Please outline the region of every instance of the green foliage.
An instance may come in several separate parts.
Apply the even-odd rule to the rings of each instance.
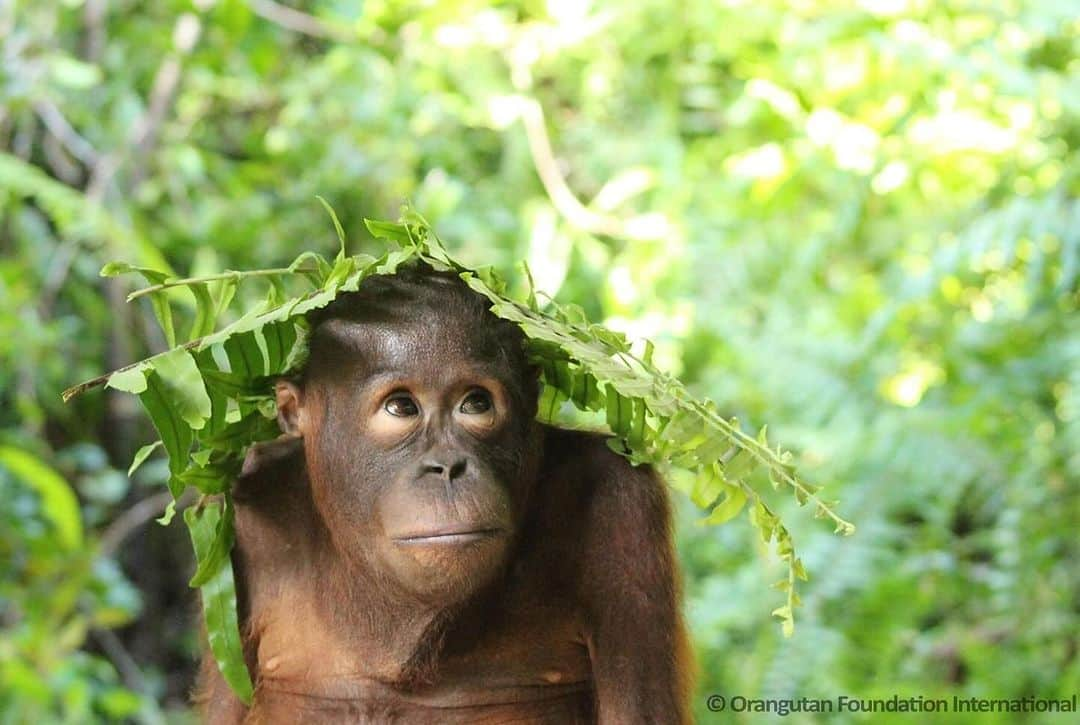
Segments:
[[[749,520],[766,545],[775,539],[778,553],[788,566],[788,576],[777,584],[787,595],[786,604],[774,611],[788,637],[793,633],[797,580],[807,578],[788,531],[749,481],[749,474],[759,466],[775,484],[789,486],[800,506],[812,501],[817,516],[832,518],[838,533],[851,534],[855,529],[815,495],[816,489],[798,479],[789,454],[768,447],[764,427],[756,438],[743,433],[734,419],[724,420],[711,401],[697,401],[680,382],[653,366],[653,343],[645,341],[643,356],[634,355],[626,336],[589,322],[581,309],[549,302],[550,311],[541,310],[531,289],[525,304],[505,296],[506,284],[490,269],[471,270],[452,259],[425,219],[407,207],[399,223],[365,220],[369,232],[397,246],[380,257],[346,256],[344,230],[328,203],[320,197],[334,224],[341,247],[332,264],[314,252],[305,252],[284,270],[261,270],[183,279],[117,262],[104,265],[101,276],[138,272],[152,285],[130,295],[128,300],[146,295],[158,301],[153,308],[169,345],[175,345],[168,290],[179,286],[199,290],[192,334],[183,344],[64,392],[65,400],[99,383],[138,395],[159,434],[169,462],[169,487],[175,503],[190,485],[202,496],[183,516],[195,546],[197,567],[189,586],[202,587],[204,612],[211,649],[227,681],[246,703],[253,694],[239,639],[234,587],[229,556],[234,537],[230,486],[250,445],[278,435],[272,381],[304,365],[306,313],[330,303],[339,293],[354,291],[372,274],[389,274],[418,262],[458,273],[473,290],[490,300],[493,314],[517,324],[530,342],[529,358],[541,368],[543,387],[539,415],[543,421],[556,422],[559,402],[569,401],[583,411],[604,410],[612,448],[636,464],[686,468],[705,483],[694,488],[693,500],[711,513],[704,522],[718,525],[738,515],[747,501],[751,503]],[[234,284],[251,277],[271,279],[270,293],[265,302],[213,333],[221,308],[213,304],[205,285],[219,279]],[[292,297],[283,294],[285,276],[297,278],[311,288]],[[130,470],[137,468],[156,443],[138,450]],[[742,453],[742,465],[732,465]]]
[[[0,447],[0,524],[0,561],[4,562],[4,576],[0,578],[0,619],[6,626],[0,634],[0,721],[14,723],[63,721],[76,722],[102,718],[115,721],[156,712],[155,706],[125,689],[110,664],[100,656],[79,651],[86,634],[92,630],[126,624],[139,612],[140,597],[111,561],[96,559],[95,552],[86,548],[76,496],[63,476],[32,452],[5,444]]]
[[[65,480],[48,466],[28,452],[10,446],[0,446],[0,465],[12,474],[37,491],[41,500],[42,514],[50,523],[56,535],[56,540],[61,547],[68,550],[75,550],[83,544],[82,526],[77,500]]]
[[[815,576],[800,587],[799,628],[790,639],[768,621],[778,595],[767,584],[791,574],[745,526],[699,526],[698,502],[720,499],[707,518],[764,514],[714,476],[673,469],[688,614],[700,663],[698,721],[708,723],[704,692],[757,696],[920,695],[1068,696],[1080,689],[1079,631],[1080,373],[1078,214],[1080,151],[1080,31],[1072,5],[1053,0],[977,3],[653,0],[527,3],[306,1],[284,23],[272,4],[229,0],[57,3],[14,0],[0,8],[5,79],[0,94],[0,444],[27,452],[65,480],[80,504],[83,547],[62,548],[43,506],[48,485],[0,472],[0,662],[33,678],[0,679],[0,721],[115,720],[96,693],[131,692],[168,710],[186,705],[196,644],[181,586],[193,574],[182,529],[145,526],[112,549],[115,529],[173,477],[161,448],[125,478],[131,456],[153,435],[133,397],[112,389],[60,403],[56,390],[168,348],[149,297],[123,304],[134,277],[98,277],[107,260],[210,280],[166,289],[177,343],[261,305],[279,280],[286,300],[326,279],[340,246],[313,196],[325,194],[355,252],[381,255],[361,219],[391,217],[403,197],[423,208],[465,261],[491,263],[509,283],[506,296],[576,313],[636,340],[652,339],[655,363],[755,433],[765,420],[808,480],[825,483],[859,525],[859,536],[839,539],[801,513],[789,484],[774,492],[759,468],[749,483],[799,543],[798,557]],[[145,677],[140,684],[117,649],[101,654],[100,638],[121,624],[66,628],[72,617],[91,618],[109,592],[134,594],[131,581],[146,602],[116,633]],[[544,411],[574,423],[605,424],[607,389],[585,376],[569,403],[559,384],[545,387]],[[294,274],[244,282],[221,269],[288,268],[301,249],[314,249]],[[613,404],[613,420],[654,429],[657,418]],[[725,479],[755,459],[742,452],[723,463]],[[223,372],[213,384],[239,397],[240,385]],[[517,260],[527,260],[530,275],[510,275]]]
[[[225,680],[243,702],[251,703],[253,688],[245,662],[240,634],[237,625],[237,605],[231,561],[229,555],[233,542],[233,522],[231,505],[227,497],[222,501],[209,502],[185,510],[184,519],[190,531],[198,565],[189,585],[202,588],[203,606],[209,647],[220,667]]]

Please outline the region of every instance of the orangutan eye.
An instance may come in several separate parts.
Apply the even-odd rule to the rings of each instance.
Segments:
[[[488,412],[492,407],[492,402],[489,392],[482,390],[474,390],[465,397],[460,406],[460,411],[467,414],[476,415],[482,414]]]
[[[384,409],[391,415],[398,417],[412,417],[419,414],[419,408],[415,401],[409,396],[404,394],[399,394],[387,399],[384,405]]]

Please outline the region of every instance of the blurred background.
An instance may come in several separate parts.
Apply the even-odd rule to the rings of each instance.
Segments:
[[[132,452],[156,437],[133,397],[95,390],[65,405],[60,390],[163,348],[150,308],[123,302],[134,280],[99,278],[101,264],[115,258],[184,274],[281,265],[308,248],[332,255],[338,242],[315,194],[324,195],[343,219],[352,252],[380,251],[363,229],[362,216],[393,219],[410,197],[465,263],[493,263],[510,275],[527,259],[540,288],[620,330],[657,341],[657,361],[753,430],[768,422],[772,439],[794,449],[804,473],[860,528],[848,539],[776,495],[811,577],[790,640],[768,614],[784,596],[769,587],[784,571],[743,520],[708,529],[683,494],[676,494],[689,619],[701,669],[695,708],[702,722],[729,721],[704,710],[706,693],[760,697],[907,696],[1068,697],[1080,690],[1080,27],[1076,5],[1057,1],[526,0],[494,3],[319,0],[5,0],[0,12],[0,723],[120,721],[186,722],[198,643],[190,545],[182,525],[158,526],[166,468],[153,460],[128,479]],[[1013,722],[1008,716],[982,715],[955,722]]]

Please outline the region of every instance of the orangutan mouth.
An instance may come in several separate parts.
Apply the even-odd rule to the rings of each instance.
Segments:
[[[495,538],[503,533],[503,529],[486,527],[480,528],[471,526],[467,527],[451,527],[430,531],[423,531],[392,538],[395,543],[406,545],[459,545],[477,542]]]

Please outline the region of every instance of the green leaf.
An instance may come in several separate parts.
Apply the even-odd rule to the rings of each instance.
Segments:
[[[196,588],[204,584],[219,571],[228,559],[233,542],[233,528],[232,509],[215,500],[203,506],[195,505],[185,509],[183,516],[193,540],[200,541],[196,544],[197,568],[189,583],[189,587]]]
[[[491,265],[487,265],[471,270],[470,279],[475,279],[481,282],[485,291],[488,296],[503,296],[506,291],[506,284]]]
[[[116,371],[109,376],[106,386],[123,392],[138,394],[146,390],[146,372],[150,367],[149,363],[144,362],[125,369]]]
[[[98,274],[103,277],[112,277],[134,272],[135,268],[131,265],[125,262],[117,261],[112,261],[104,264]]]
[[[522,269],[525,276],[528,287],[528,291],[526,300],[526,304],[530,310],[535,312],[539,310],[535,292],[535,283],[529,266],[527,260],[521,260]]]
[[[600,392],[595,377],[587,372],[578,371],[574,379],[574,386],[571,399],[580,410],[598,410],[604,403],[603,397]]]
[[[416,255],[415,248],[410,248],[393,252],[382,258],[376,266],[375,271],[379,274],[394,274],[401,266],[405,265],[414,259]]]
[[[640,448],[644,447],[646,438],[646,419],[647,407],[644,401],[640,399],[633,399],[633,417],[628,434],[627,439],[630,446],[634,448]]]
[[[261,329],[261,333],[265,341],[267,365],[267,374],[276,375],[284,372],[286,364],[297,338],[296,325],[291,319],[279,322],[268,324]]]
[[[241,374],[223,372],[215,368],[200,366],[201,373],[208,392],[216,392],[222,395],[236,399],[260,394],[264,394],[268,392],[265,387],[254,382],[258,378],[249,378]],[[200,351],[200,355],[209,351]]]
[[[798,578],[804,581],[808,581],[808,576],[800,559],[794,558],[791,565],[793,572]]]
[[[135,454],[126,475],[131,477],[142,464],[150,455],[152,452],[162,445],[162,441],[158,440],[150,444],[142,446]]]
[[[165,338],[166,345],[171,348],[175,347],[177,343],[171,306],[166,292],[163,290],[154,292],[149,295],[150,303],[153,311]]]
[[[144,277],[149,284],[154,285],[161,284],[167,282],[171,277],[168,273],[150,268],[141,266],[136,266],[123,262],[114,261],[105,264],[99,272],[100,276],[111,277],[124,274],[137,273]]]
[[[172,348],[176,346],[176,336],[171,308],[166,290],[160,290],[149,294],[151,307],[161,328],[168,347]],[[119,262],[113,262],[105,265],[99,273],[103,276],[113,276],[129,273],[139,273],[152,285],[158,285],[167,282],[170,278],[170,274],[145,267],[141,267]],[[129,294],[128,301],[132,300]]]
[[[725,499],[714,507],[704,521],[709,525],[720,525],[729,521],[739,514],[744,507],[747,500],[746,494],[741,487],[733,486],[727,489]]]
[[[320,195],[315,195],[330,216],[336,231],[339,241],[340,246],[337,260],[339,261],[345,258],[345,248],[346,240],[343,228],[335,212],[329,203]]]
[[[265,361],[254,331],[230,337],[223,345],[233,374],[245,380],[251,380],[255,378],[265,376],[267,372]]]
[[[538,418],[543,422],[550,423],[554,423],[556,419],[562,403],[568,398],[556,387],[549,385],[545,385],[542,390],[538,405]]]
[[[159,376],[168,394],[169,401],[175,412],[193,431],[201,429],[211,414],[211,402],[204,385],[201,373],[193,355],[184,349],[176,349],[154,359],[152,366]]]
[[[611,348],[611,352],[629,352],[630,346],[623,333],[610,330],[598,324],[594,324],[588,326],[588,331],[592,338]]]
[[[309,278],[316,288],[322,288],[325,280],[330,274],[331,266],[323,256],[311,251],[306,251],[298,256],[287,268],[292,272],[299,271]]]
[[[619,394],[612,385],[608,384],[605,391],[606,405],[606,422],[612,433],[622,438],[628,438],[632,423],[633,405],[632,400]]]
[[[217,308],[206,283],[189,285],[196,301],[196,313],[187,340],[193,340],[212,333],[215,326]]]
[[[767,544],[772,540],[776,531],[778,524],[778,519],[764,502],[759,498],[755,498],[754,506],[751,510],[751,522],[758,530],[762,542]]]
[[[326,280],[325,287],[330,290],[335,290],[354,272],[354,259],[343,257],[336,260],[330,274]]]
[[[574,386],[574,380],[567,363],[562,360],[547,360],[544,366],[544,379],[546,383],[558,389],[562,394],[564,400],[569,398],[573,392]]]
[[[237,456],[210,464],[192,466],[178,476],[184,484],[193,486],[203,494],[213,494],[222,493],[228,490],[240,469],[240,462]]]
[[[773,610],[772,615],[777,617],[784,618],[790,618],[792,614],[790,607],[785,606]]]
[[[781,619],[782,630],[784,637],[791,637],[794,631],[794,622],[792,606],[790,604],[774,609],[771,615]]]
[[[710,509],[731,486],[724,478],[721,471],[714,464],[701,467],[696,472],[690,492],[691,500],[702,509]]]
[[[413,232],[410,236],[420,249],[425,259],[437,269],[461,269],[461,265],[457,264],[449,255],[441,241],[425,218],[407,203],[403,209],[401,219],[406,225],[406,229]]]
[[[174,499],[169,501],[162,516],[155,519],[158,524],[165,526],[169,525],[174,517],[176,512],[176,499]]]
[[[52,526],[56,534],[56,541],[66,551],[77,551],[83,544],[83,531],[78,500],[66,480],[50,466],[29,452],[10,446],[0,446],[0,465],[40,495],[42,515]]]
[[[412,245],[412,240],[404,224],[373,220],[364,218],[364,222],[365,226],[373,237],[383,239],[397,243],[403,246],[408,246]]]
[[[264,306],[268,310],[275,308],[283,304],[287,301],[288,297],[282,278],[277,275],[271,275],[266,278],[269,283],[269,288]]]
[[[218,434],[204,438],[201,442],[205,445],[219,450],[240,452],[253,442],[272,439],[281,432],[275,419],[266,417],[256,410],[244,416],[241,420],[229,424]]]
[[[201,587],[202,602],[209,646],[223,677],[244,704],[251,704],[253,688],[245,660],[238,622],[235,585],[230,557],[215,554],[215,544],[218,540],[218,521],[213,514],[205,514],[212,507],[208,506],[203,508],[203,514],[193,513],[189,522],[187,510],[185,514],[198,562],[217,561],[217,567],[211,571],[209,565],[203,576],[205,580]]]
[[[218,368],[213,353],[213,349],[204,349],[194,354],[206,391],[211,402],[211,413],[205,425],[199,430],[197,435],[200,439],[220,433],[225,428],[230,396],[234,398],[248,394],[246,389],[232,386],[231,374],[221,372]]]
[[[559,305],[556,308],[556,315],[569,325],[588,327],[589,323],[584,310],[580,305],[569,303],[571,304]]]
[[[741,480],[749,474],[755,465],[755,460],[751,454],[745,449],[737,449],[722,458],[725,475],[729,480]]]
[[[214,310],[213,317],[216,323],[233,298],[239,283],[239,277],[230,277],[219,280],[215,283],[214,300]],[[212,331],[212,327],[208,332],[203,334],[208,334]]]
[[[174,501],[178,500],[183,495],[186,490],[186,484],[180,479],[179,475],[171,473],[167,481],[167,485]]]
[[[150,417],[169,456],[169,469],[174,474],[179,474],[187,467],[189,452],[193,439],[192,430],[174,406],[170,390],[157,370],[151,370],[146,377],[146,390],[139,394],[140,400]],[[179,496],[178,492],[174,490],[174,497]]]

